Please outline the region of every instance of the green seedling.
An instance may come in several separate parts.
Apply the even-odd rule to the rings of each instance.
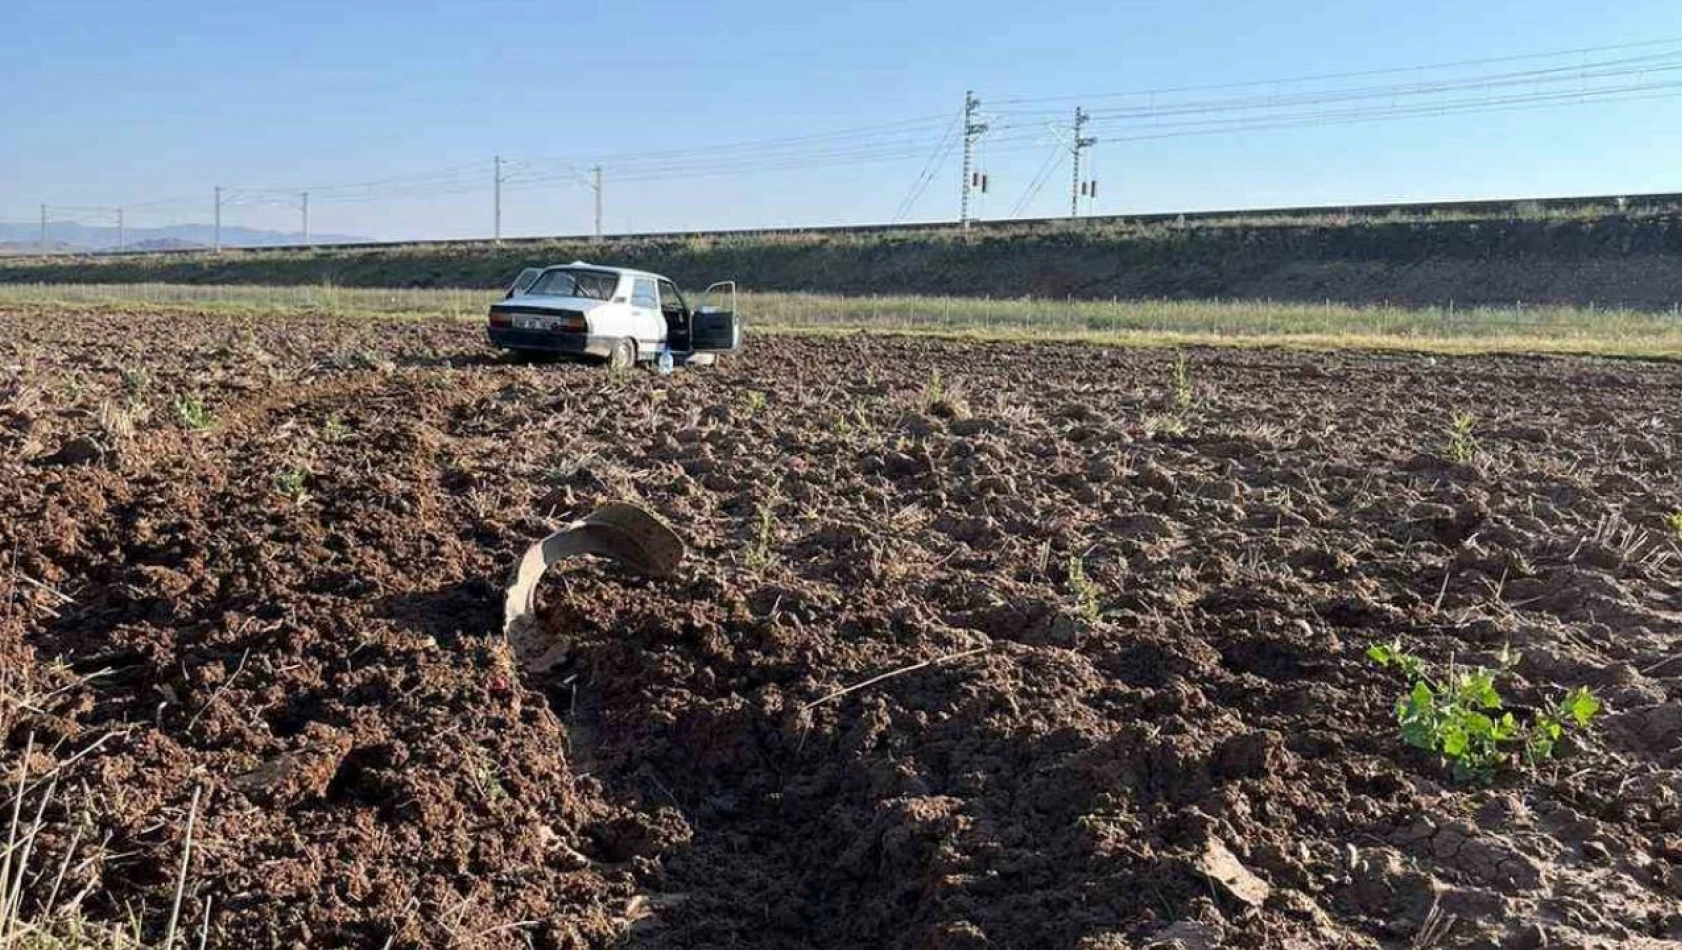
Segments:
[[[1451,462],[1461,465],[1471,465],[1476,459],[1480,446],[1474,432],[1476,417],[1470,413],[1454,412],[1449,425],[1444,429],[1447,438],[1446,455]]]
[[[351,427],[337,414],[333,414],[326,421],[324,428],[324,436],[330,443],[342,443],[348,441],[352,434]]]
[[[275,474],[273,481],[276,491],[290,498],[295,505],[300,505],[308,499],[307,484],[308,477],[306,472],[300,469],[287,469]]]
[[[1682,540],[1682,510],[1677,510],[1666,516],[1664,520],[1666,525],[1674,536]]]
[[[765,409],[768,400],[765,392],[757,390],[747,390],[744,395],[744,400],[748,416],[756,415]]]
[[[137,397],[150,387],[152,378],[150,373],[143,369],[132,370],[124,369],[120,371],[121,388],[124,393],[132,398]]]
[[[1070,591],[1075,598],[1081,616],[1090,622],[1097,622],[1102,615],[1098,597],[1099,589],[1087,574],[1083,560],[1079,555],[1070,554],[1067,563],[1067,581]]]
[[[747,565],[756,572],[763,572],[770,564],[772,557],[772,549],[777,523],[775,507],[780,489],[780,477],[771,482],[764,497],[759,503],[756,513],[756,532],[747,552]]]
[[[481,750],[475,758],[471,772],[473,780],[482,800],[493,805],[508,800],[510,796],[502,781],[501,771],[490,754]]]
[[[923,401],[926,406],[932,407],[941,401],[944,396],[944,384],[938,367],[931,369],[930,377],[925,384],[923,392]]]
[[[197,395],[183,395],[178,397],[175,403],[176,414],[184,426],[195,431],[203,431],[214,425],[214,418]]]
[[[1451,765],[1455,778],[1487,781],[1501,768],[1522,764],[1532,768],[1553,757],[1567,729],[1588,727],[1602,706],[1586,687],[1575,687],[1552,705],[1522,720],[1507,709],[1495,683],[1497,675],[1512,668],[1517,657],[1504,651],[1500,667],[1494,671],[1482,667],[1460,668],[1452,664],[1440,675],[1421,658],[1404,650],[1399,641],[1369,647],[1367,657],[1382,667],[1401,671],[1409,686],[1396,702],[1395,712],[1402,740],[1408,745],[1437,755]]]
[[[1172,367],[1172,386],[1174,403],[1177,408],[1182,410],[1190,408],[1195,400],[1195,390],[1190,380],[1188,360],[1183,352],[1177,352]]]

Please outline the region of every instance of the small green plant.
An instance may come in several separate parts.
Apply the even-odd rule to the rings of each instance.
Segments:
[[[744,401],[748,416],[756,415],[765,409],[767,403],[767,396],[765,392],[757,390],[747,390],[744,395]]]
[[[124,393],[132,398],[137,397],[150,387],[152,379],[151,374],[143,369],[125,369],[120,370],[121,389]]]
[[[1666,525],[1669,529],[1677,538],[1682,539],[1682,510],[1677,510],[1666,516],[1664,520]]]
[[[1477,419],[1470,413],[1456,411],[1452,416],[1449,425],[1444,429],[1447,440],[1446,449],[1447,458],[1455,464],[1464,465],[1473,464],[1477,457],[1480,446],[1474,431]]]
[[[336,412],[328,418],[324,426],[323,434],[327,441],[336,444],[346,442],[351,438],[352,430]]]
[[[307,484],[307,473],[301,469],[285,469],[275,474],[273,478],[275,490],[291,499],[295,505],[300,505],[308,499]]]
[[[938,366],[931,370],[930,376],[925,384],[923,392],[923,401],[926,406],[934,406],[944,398],[944,385]]]
[[[765,495],[756,509],[756,533],[748,549],[746,557],[748,566],[756,572],[762,572],[770,563],[772,556],[771,550],[777,523],[775,507],[780,489],[780,477],[771,482]]]
[[[1081,616],[1090,622],[1097,622],[1102,614],[1098,598],[1098,586],[1088,577],[1083,559],[1079,555],[1070,553],[1067,563],[1067,581],[1069,589],[1075,598]]]
[[[1398,669],[1406,678],[1409,688],[1396,701],[1395,712],[1402,740],[1410,746],[1436,754],[1451,763],[1455,778],[1488,780],[1498,768],[1521,763],[1533,767],[1552,757],[1567,727],[1586,728],[1600,710],[1600,703],[1586,687],[1576,687],[1551,706],[1535,712],[1523,723],[1507,708],[1495,684],[1496,676],[1514,666],[1517,657],[1504,650],[1498,671],[1480,667],[1460,668],[1451,663],[1445,674],[1436,674],[1423,659],[1404,650],[1399,641],[1369,647],[1367,657],[1382,667]]]
[[[181,422],[189,429],[200,431],[210,428],[214,423],[214,418],[197,395],[182,395],[177,397],[175,404],[176,413]]]
[[[861,433],[869,433],[873,431],[873,425],[870,418],[861,406],[855,405],[852,411],[852,419],[853,427]]]
[[[477,756],[471,771],[473,780],[482,800],[492,804],[496,804],[509,799],[510,795],[501,780],[501,772],[491,755],[481,750]]]
[[[1195,401],[1195,391],[1190,379],[1188,360],[1183,352],[1177,352],[1171,370],[1171,377],[1174,405],[1181,410],[1189,409]]]

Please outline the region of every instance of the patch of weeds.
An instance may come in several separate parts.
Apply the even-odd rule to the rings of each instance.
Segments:
[[[544,472],[546,482],[557,485],[590,478],[600,481],[604,473],[611,470],[611,466],[591,451],[573,455],[564,455],[554,464],[547,467]]]
[[[113,856],[102,845],[91,843],[98,836],[90,813],[81,809],[65,815],[69,825],[77,830],[62,861],[40,861],[37,846],[45,826],[39,817],[50,808],[57,812],[67,803],[57,798],[57,783],[48,784],[41,802],[28,804],[36,820],[22,823],[16,819],[25,802],[27,770],[22,768],[14,779],[9,768],[4,780],[11,819],[0,833],[0,860],[7,874],[0,884],[0,946],[10,950],[132,950],[205,944],[207,930],[202,928],[197,941],[177,931],[174,917],[159,943],[143,940],[141,922],[134,908],[128,907],[126,924],[110,923],[93,919],[82,905],[89,897],[98,900],[110,894],[96,892],[93,884],[59,904],[53,898],[67,894],[54,883],[44,909],[25,904],[22,883],[53,881],[53,863],[67,869],[74,857],[84,866],[105,864]],[[183,872],[176,887],[174,902],[178,907],[188,882]],[[188,818],[187,847],[192,845],[192,818]]]
[[[1553,757],[1567,728],[1587,728],[1602,707],[1598,699],[1585,686],[1572,689],[1550,706],[1537,710],[1523,721],[1508,710],[1495,684],[1496,675],[1510,670],[1518,658],[1504,650],[1499,669],[1449,667],[1443,674],[1432,670],[1423,659],[1404,650],[1399,641],[1369,647],[1367,657],[1382,667],[1401,671],[1409,687],[1396,701],[1395,712],[1402,740],[1408,745],[1435,754],[1451,764],[1455,778],[1489,780],[1498,769],[1521,764],[1532,768]]]
[[[767,393],[759,390],[749,390],[744,393],[744,405],[749,416],[757,415],[765,409],[768,401]]]
[[[1459,465],[1470,465],[1474,463],[1480,450],[1480,445],[1474,431],[1477,420],[1475,416],[1469,413],[1456,411],[1444,431],[1446,438],[1445,454],[1449,461]]]
[[[349,441],[353,434],[353,429],[336,413],[329,416],[324,425],[323,433],[326,440],[331,443],[337,444]]]
[[[301,505],[310,498],[307,489],[308,474],[302,469],[293,468],[278,472],[273,476],[273,481],[276,491],[290,498],[295,505]]]
[[[98,424],[108,443],[114,443],[130,439],[135,433],[138,411],[137,407],[124,408],[109,400],[103,400],[99,406],[96,418]]]
[[[969,407],[963,393],[962,383],[947,384],[937,367],[932,370],[923,392],[924,407],[933,415],[949,419],[966,418],[969,414]]]
[[[132,399],[137,398],[150,388],[152,381],[152,376],[147,370],[143,369],[130,370],[125,368],[120,371],[120,384],[122,392]]]
[[[874,431],[874,426],[870,418],[861,406],[855,405],[852,410],[852,424],[860,433],[870,433]]]
[[[1682,510],[1677,510],[1666,516],[1664,522],[1671,533],[1679,539],[1682,539]]]
[[[1096,583],[1091,580],[1086,571],[1084,561],[1080,555],[1070,553],[1067,563],[1067,583],[1070,591],[1074,597],[1081,616],[1090,622],[1096,623],[1100,619],[1101,609],[1098,598],[1099,589]]]
[[[772,557],[772,549],[777,523],[775,508],[780,490],[780,478],[774,478],[756,509],[756,528],[754,537],[747,551],[746,560],[748,567],[756,572],[763,572],[770,564]]]
[[[213,426],[215,422],[214,417],[204,405],[199,396],[182,394],[176,398],[175,407],[177,416],[184,426],[195,431],[203,431]]]
[[[1173,437],[1183,436],[1188,430],[1188,426],[1183,418],[1176,414],[1154,414],[1145,416],[1141,421],[1141,425],[1147,437],[1162,435]]]

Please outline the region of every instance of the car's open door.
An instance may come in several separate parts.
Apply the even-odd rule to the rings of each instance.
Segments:
[[[701,353],[732,352],[740,347],[742,330],[737,301],[737,290],[735,281],[723,281],[711,285],[700,296],[700,305],[691,316],[690,348],[692,352]]]
[[[505,300],[526,293],[542,273],[542,268],[529,267],[522,270],[510,286],[505,295]]]

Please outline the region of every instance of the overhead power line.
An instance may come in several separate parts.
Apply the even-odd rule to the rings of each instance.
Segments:
[[[1642,101],[1682,95],[1682,37],[1412,66],[1300,75],[1283,79],[1187,85],[1133,91],[990,99],[987,112],[971,92],[960,115],[926,115],[826,131],[679,148],[571,156],[531,156],[503,160],[458,164],[355,181],[274,187],[240,186],[217,189],[214,211],[219,222],[223,209],[287,209],[299,213],[307,235],[310,208],[443,198],[491,192],[498,211],[494,232],[500,233],[500,194],[575,185],[594,190],[599,218],[603,167],[614,182],[626,185],[902,162],[916,170],[893,215],[896,222],[908,216],[961,145],[965,159],[959,219],[968,221],[972,195],[986,171],[973,166],[982,147],[991,155],[1041,151],[1056,143],[1012,207],[1013,217],[1028,209],[1064,159],[1075,158],[1070,208],[1078,211],[1082,189],[1080,155],[1099,137],[1083,135],[1083,125],[1101,135],[1105,147],[1163,139],[1436,117]],[[153,219],[203,210],[210,195],[125,202],[122,208],[54,204],[42,210],[66,221],[127,216]],[[1073,140],[1047,126],[1066,127],[1070,100],[1086,100],[1094,105],[1077,109]]]
[[[1009,217],[1019,217],[1038,195],[1045,185],[1067,157],[1069,153],[1062,143],[1058,143],[1052,149],[1010,212]]]
[[[1682,37],[1668,37],[1627,43],[1559,49],[1551,51],[1430,63],[1417,65],[1300,75],[1265,79],[1152,88],[1135,90],[1038,97],[1019,97],[994,100],[1000,105],[1040,102],[1063,102],[1146,96],[1282,85],[1390,75],[1417,74],[1422,72],[1558,58],[1665,46],[1682,47]]]
[[[1161,126],[1142,127],[1136,132],[1107,138],[1111,142],[1133,142],[1221,133],[1247,132],[1321,125],[1330,125],[1424,117],[1519,111],[1538,108],[1634,101],[1682,95],[1682,78],[1665,82],[1635,84],[1589,93],[1565,92],[1508,96],[1497,99],[1456,101],[1381,108],[1282,114],[1248,119],[1243,117],[1185,121]]]
[[[894,223],[899,223],[909,214],[935,177],[957,141],[956,133],[964,117],[960,112],[950,122],[919,176],[900,203],[893,218]]]

